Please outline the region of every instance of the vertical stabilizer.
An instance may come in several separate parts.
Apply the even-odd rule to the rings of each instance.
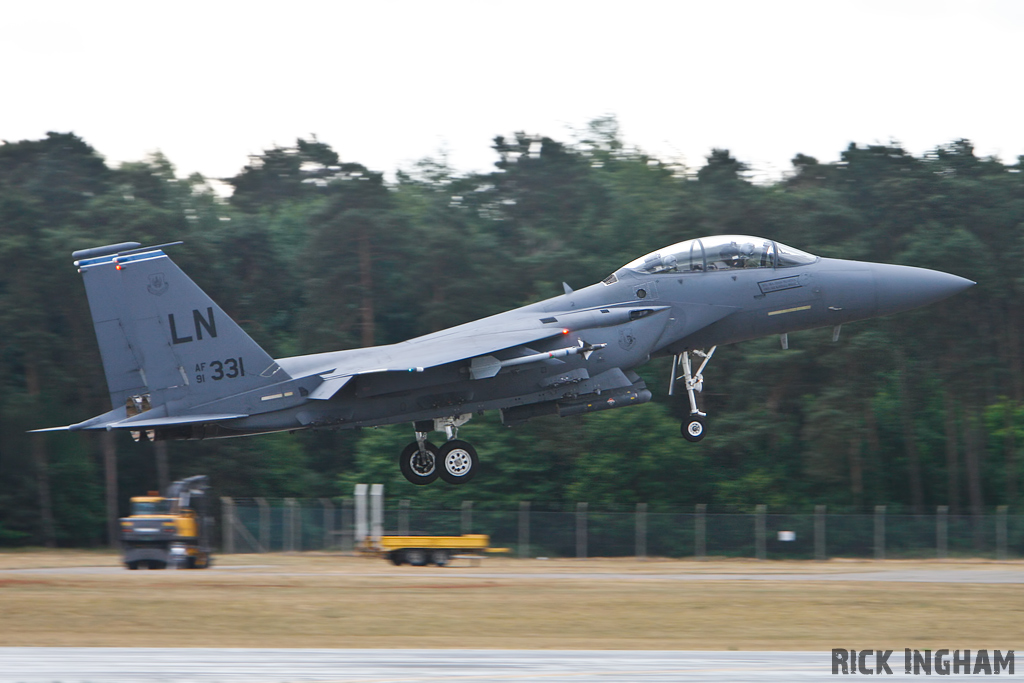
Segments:
[[[76,264],[83,277],[113,407],[126,406],[129,416],[160,406],[166,406],[167,414],[174,414],[205,403],[289,379],[286,373],[158,247],[136,248],[137,244],[126,243],[75,252]]]

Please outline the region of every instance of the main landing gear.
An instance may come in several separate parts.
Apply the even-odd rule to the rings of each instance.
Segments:
[[[429,484],[439,477],[447,483],[456,485],[467,483],[475,474],[478,468],[478,457],[474,447],[467,442],[457,439],[457,429],[471,418],[471,413],[453,417],[415,422],[416,440],[404,448],[399,457],[399,463],[402,474],[410,482],[417,485]],[[448,440],[439,448],[427,440],[430,431],[445,431]]]
[[[684,380],[690,404],[690,416],[681,424],[681,435],[690,442],[697,442],[703,439],[706,433],[706,414],[698,410],[694,393],[702,391],[703,385],[702,373],[718,346],[714,346],[707,352],[700,350],[694,350],[692,354],[703,359],[696,373],[692,372],[690,352],[684,352],[673,357],[673,362],[669,390],[669,396],[674,394],[676,381],[680,379]],[[677,376],[681,364],[683,375]]]

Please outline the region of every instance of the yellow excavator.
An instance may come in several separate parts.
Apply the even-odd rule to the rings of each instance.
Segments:
[[[212,518],[208,515],[207,477],[203,474],[173,482],[162,497],[154,490],[149,495],[131,498],[131,515],[121,519],[121,540],[125,566],[132,571],[141,568],[155,569],[176,568],[200,569],[209,567],[212,563],[211,546]]]

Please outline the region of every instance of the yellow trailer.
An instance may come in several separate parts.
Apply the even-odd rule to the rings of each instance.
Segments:
[[[465,555],[480,557],[486,552],[501,552],[505,549],[489,549],[489,536],[485,534],[466,534],[459,536],[382,536],[376,544],[367,538],[363,551],[382,555],[396,565],[409,564],[413,566],[424,566],[430,564],[441,566],[447,565],[453,557]]]

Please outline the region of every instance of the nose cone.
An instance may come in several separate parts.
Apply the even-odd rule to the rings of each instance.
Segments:
[[[886,315],[911,310],[946,299],[976,284],[971,280],[939,271],[914,267],[883,264],[872,264],[872,271],[875,279],[878,308],[877,315]]]

